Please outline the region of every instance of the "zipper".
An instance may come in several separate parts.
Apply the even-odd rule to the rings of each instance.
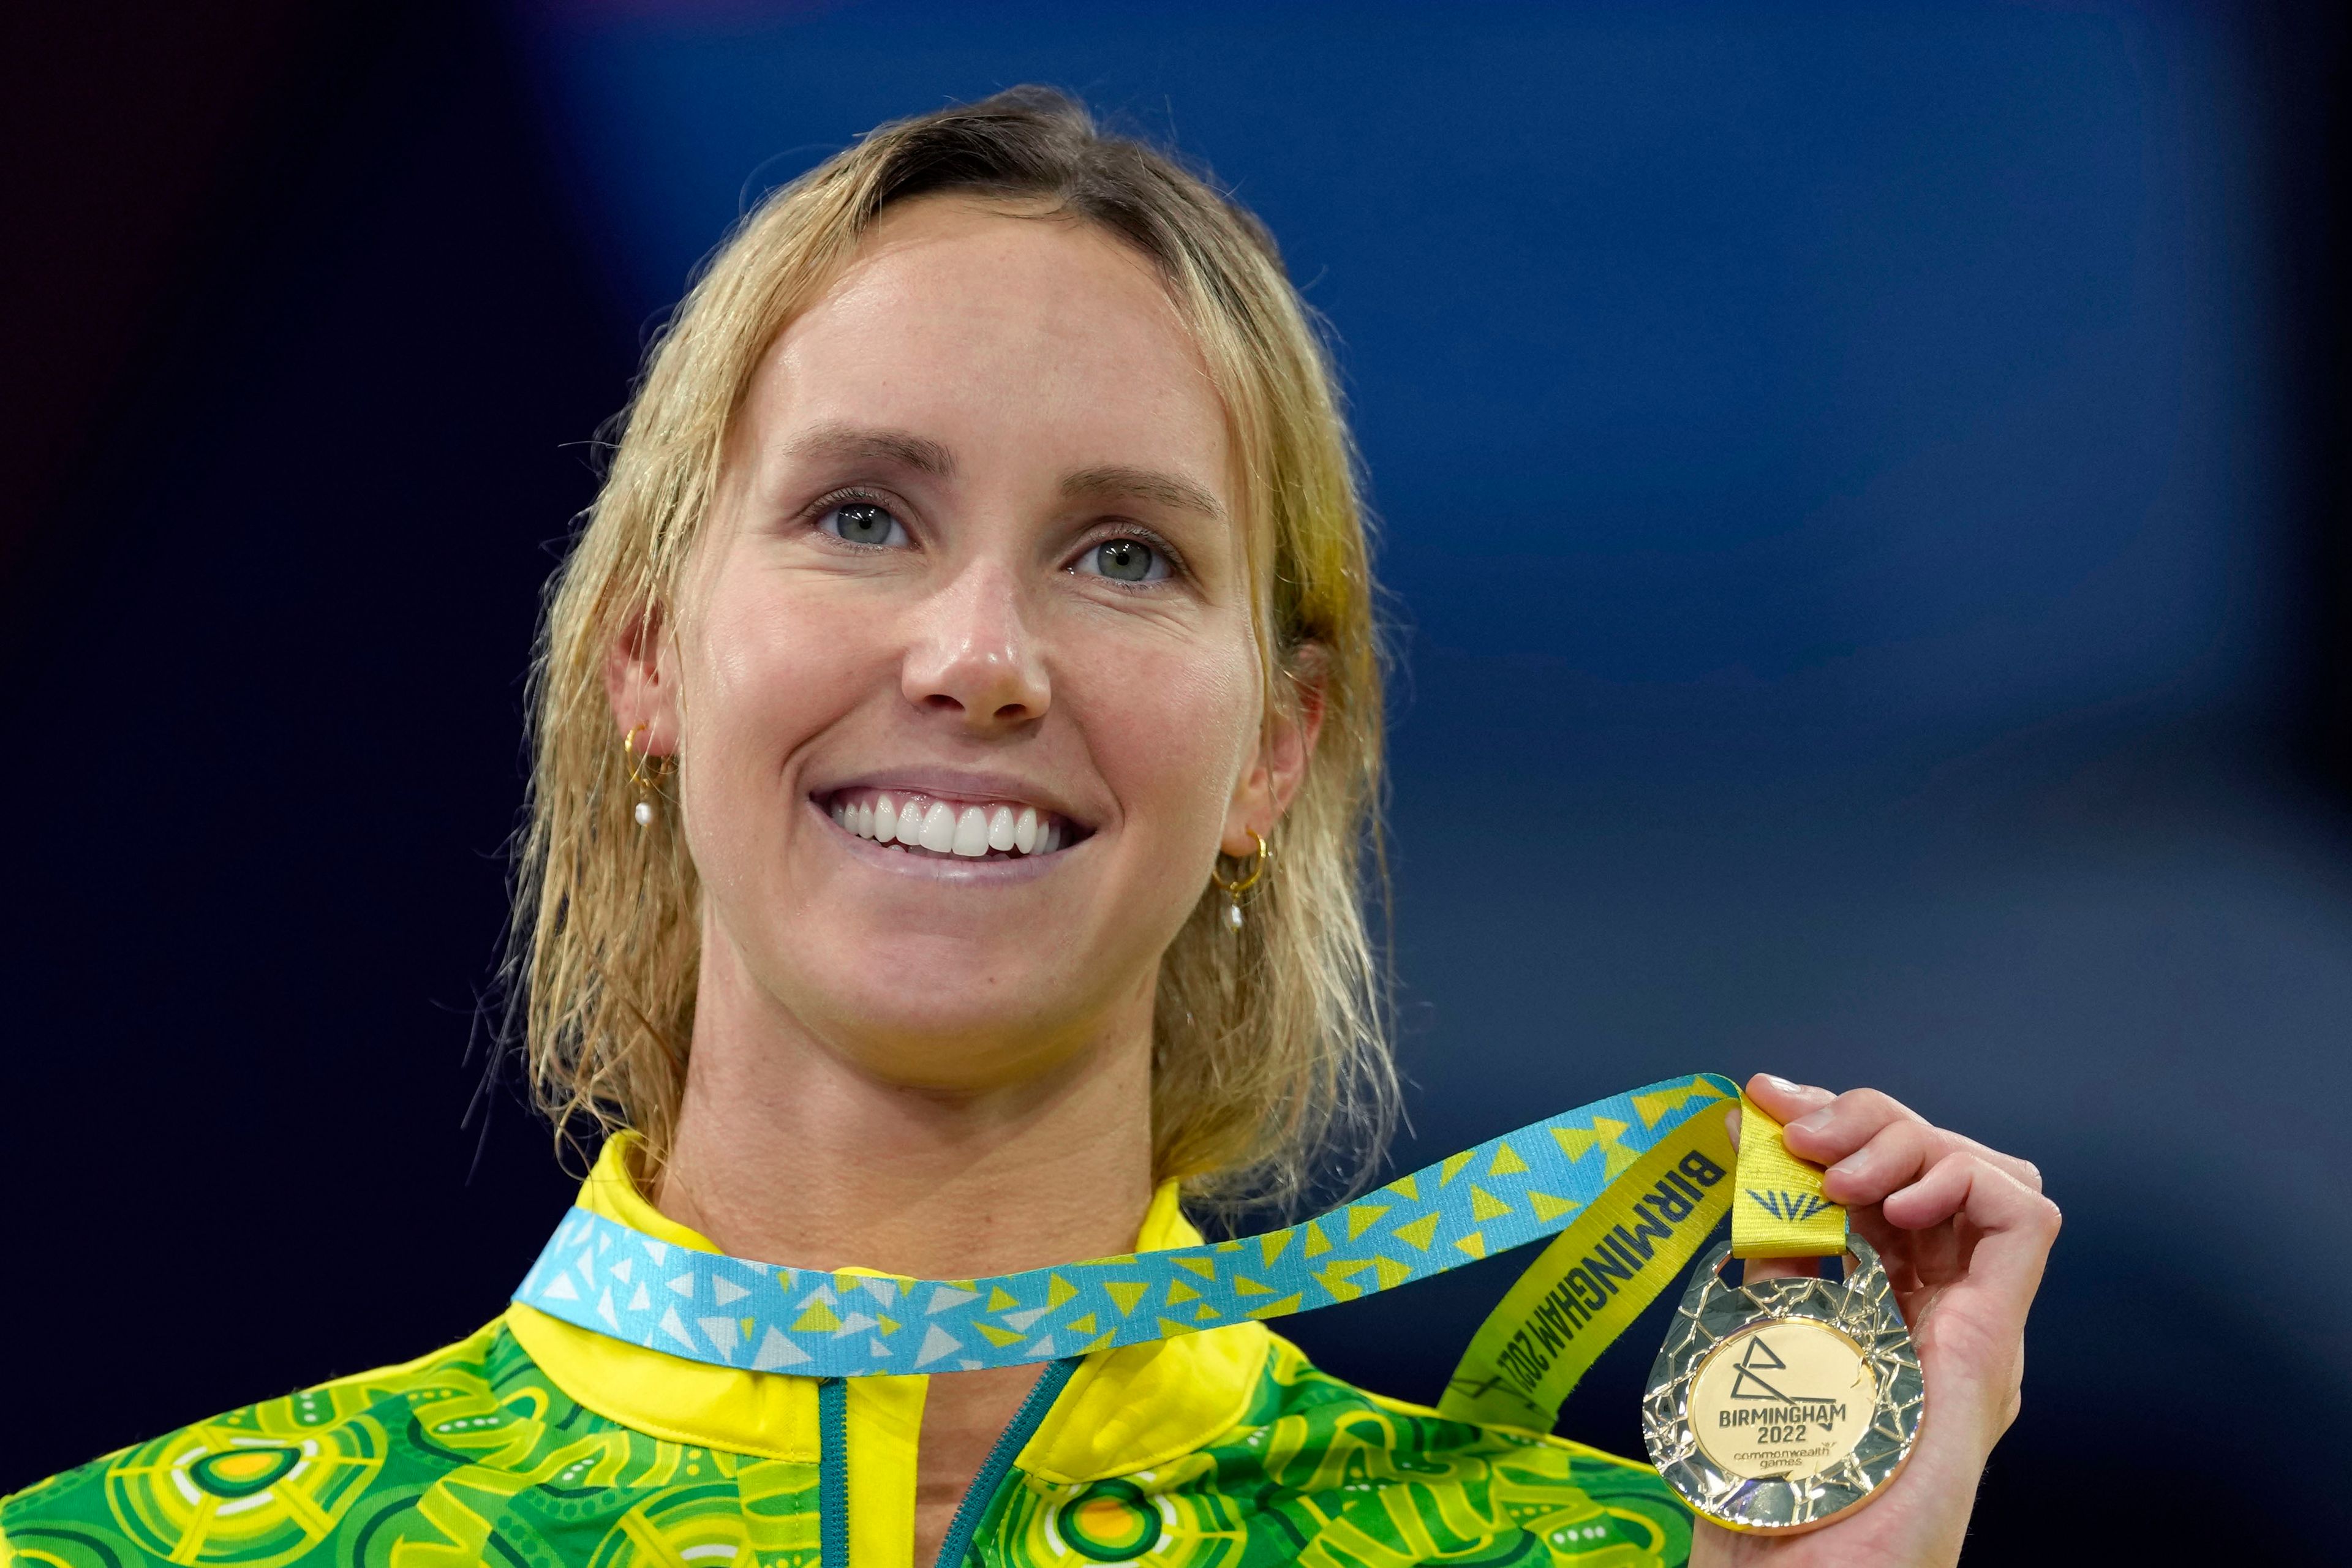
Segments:
[[[820,1568],[849,1568],[846,1479],[847,1460],[847,1382],[842,1378],[823,1378],[817,1386],[820,1440],[819,1489]]]
[[[961,1568],[973,1538],[991,1510],[1014,1462],[1076,1369],[1080,1357],[1056,1360],[1046,1366],[1010,1423],[996,1441],[961,1501],[933,1568]],[[839,1559],[827,1555],[825,1563],[846,1565],[845,1553]]]

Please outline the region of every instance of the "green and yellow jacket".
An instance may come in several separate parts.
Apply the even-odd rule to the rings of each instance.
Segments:
[[[70,1470],[0,1502],[0,1568],[912,1568],[916,1456],[927,1378],[876,1375],[835,1383],[687,1362],[566,1324],[518,1302],[477,1334],[430,1355],[227,1413]],[[1432,1563],[1665,1568],[1687,1558],[1690,1520],[1653,1469],[1561,1439],[1454,1421],[1328,1377],[1265,1325],[1253,1321],[1090,1354],[1046,1378],[972,1485],[940,1561],[1000,1568],[1087,1568],[1095,1563],[1225,1568],[1297,1563],[1340,1568]],[[628,1140],[614,1140],[583,1185],[580,1205],[683,1248],[717,1249],[654,1209],[632,1180]],[[1198,1244],[1171,1183],[1155,1196],[1138,1249]]]

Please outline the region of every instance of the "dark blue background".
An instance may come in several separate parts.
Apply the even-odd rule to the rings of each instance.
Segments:
[[[134,347],[100,367],[52,322],[56,363],[104,384],[72,441],[36,456],[8,578],[19,779],[5,1100],[22,1238],[0,1318],[29,1369],[0,1432],[0,1488],[212,1409],[419,1351],[489,1317],[566,1194],[540,1130],[499,1089],[467,1127],[520,782],[520,690],[537,586],[593,480],[581,443],[622,400],[640,340],[746,202],[886,117],[1043,79],[1202,161],[1268,220],[1335,340],[1373,489],[1399,661],[1391,832],[1412,1126],[1403,1165],[1612,1089],[1697,1066],[1885,1087],[1937,1120],[2038,1161],[2070,1219],[2032,1331],[2025,1414],[1993,1466],[1974,1552],[2021,1564],[2209,1551],[2287,1562],[2343,1539],[2346,1445],[2333,1424],[2284,1451],[2269,1390],[2324,1410],[2347,1398],[2352,889],[2340,783],[2341,452],[2326,152],[2341,24],[2294,7],[1750,5],[646,6],[546,4],[373,16],[255,6],[254,92],[125,312]],[[1493,1265],[1296,1326],[1327,1365],[1402,1396],[1428,1399],[1508,1273]],[[1563,1429],[1637,1452],[1633,1402],[1657,1332],[1641,1328],[1595,1373]],[[62,106],[57,157],[121,201],[154,150],[102,157]],[[163,45],[126,28],[90,54],[101,72]],[[110,117],[167,113],[116,80]]]

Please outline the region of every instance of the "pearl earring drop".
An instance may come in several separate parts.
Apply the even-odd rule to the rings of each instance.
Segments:
[[[655,817],[651,795],[657,783],[670,769],[673,761],[669,756],[640,758],[635,748],[635,737],[641,731],[649,731],[650,725],[641,723],[625,733],[624,741],[624,758],[628,779],[641,791],[641,798],[634,805],[632,816],[641,829],[650,826]]]
[[[1229,929],[1238,934],[1245,923],[1241,899],[1260,882],[1269,868],[1273,855],[1272,847],[1254,829],[1249,829],[1255,845],[1247,874],[1231,882],[1218,876],[1213,867],[1211,873],[1212,884],[1226,894],[1229,901],[1223,919]]]

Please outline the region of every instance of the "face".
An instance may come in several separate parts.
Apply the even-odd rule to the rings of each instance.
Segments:
[[[917,1086],[978,1089],[1018,1078],[1112,1037],[1145,1044],[1159,958],[1201,896],[1219,849],[1246,854],[1296,787],[1305,741],[1294,725],[1267,727],[1226,418],[1198,353],[1148,262],[1093,227],[933,197],[886,214],[839,280],[766,353],[733,431],[716,504],[680,600],[650,647],[616,647],[611,672],[617,722],[648,724],[647,749],[677,752],[683,826],[705,889],[703,1004],[764,1012],[886,1078]]]

